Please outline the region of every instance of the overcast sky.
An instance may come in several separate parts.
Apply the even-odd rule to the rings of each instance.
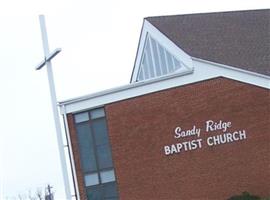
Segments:
[[[38,14],[45,14],[50,47],[51,51],[58,47],[62,48],[62,52],[53,59],[53,68],[58,101],[79,96],[125,84],[128,84],[135,59],[143,18],[149,16],[237,10],[270,8],[270,0],[229,0],[225,1],[209,0],[200,1],[196,0],[143,0],[130,1],[126,0],[48,0],[44,1],[36,0],[1,0],[0,5],[0,85],[1,99],[0,106],[1,112],[0,119],[1,123],[0,130],[0,200],[18,195],[50,183],[54,188],[56,199],[64,199],[64,192],[62,178],[50,101],[46,70],[34,71],[35,66],[43,59],[43,51],[38,18]]]

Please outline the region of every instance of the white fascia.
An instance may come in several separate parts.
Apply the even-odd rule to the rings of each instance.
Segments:
[[[60,109],[62,114],[67,113],[75,113],[103,106],[107,104],[140,96],[147,94],[164,90],[175,87],[183,86],[187,84],[195,83],[200,81],[204,81],[215,78],[219,77],[223,77],[249,84],[268,89],[270,89],[270,77],[263,75],[220,64],[211,62],[196,58],[192,58],[193,60],[194,69],[193,73],[189,72],[176,73],[171,75],[156,78],[134,83],[120,87],[115,88],[84,96],[77,98],[64,101],[59,103],[61,109],[64,105],[66,110]]]
[[[234,67],[217,63],[197,58],[191,58],[193,59],[193,63],[195,67],[194,72],[194,80],[197,80],[201,78],[199,77],[203,77],[206,79],[219,77],[223,77],[242,82],[261,87],[265,88],[270,89],[270,77],[268,76],[249,71]]]
[[[155,40],[159,43],[169,52],[176,58],[184,63],[187,68],[191,71],[193,70],[193,66],[191,56],[190,56],[181,49],[161,32],[149,22],[145,19],[144,20],[142,30],[139,42],[139,45],[135,62],[133,73],[131,79],[131,83],[132,83],[136,82],[138,75],[144,48],[148,33]]]

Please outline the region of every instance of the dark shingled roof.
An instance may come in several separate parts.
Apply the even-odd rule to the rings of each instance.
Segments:
[[[264,10],[256,10],[238,11],[211,13],[168,16],[151,17],[145,18],[148,21],[158,29],[183,50],[193,57],[228,65],[270,76],[270,9],[266,9]]]

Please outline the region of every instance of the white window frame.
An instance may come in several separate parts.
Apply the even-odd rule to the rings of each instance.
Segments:
[[[131,83],[136,82],[139,74],[141,62],[141,60],[143,57],[143,55],[148,34],[157,42],[160,44],[170,53],[177,59],[182,62],[187,69],[187,71],[188,71],[192,72],[194,68],[191,56],[190,56],[181,49],[176,45],[168,38],[149,22],[145,19],[144,21],[140,39],[138,49],[132,76],[131,79]]]

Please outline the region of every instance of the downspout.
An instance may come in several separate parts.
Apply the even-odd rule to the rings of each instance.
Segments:
[[[76,172],[74,159],[73,154],[71,142],[69,129],[68,124],[66,109],[65,110],[65,105],[61,105],[61,109],[64,121],[65,134],[66,136],[67,141],[67,145],[69,157],[71,168],[73,184],[75,192],[76,193],[72,196],[75,196],[76,200],[80,200],[80,197],[78,184]]]

